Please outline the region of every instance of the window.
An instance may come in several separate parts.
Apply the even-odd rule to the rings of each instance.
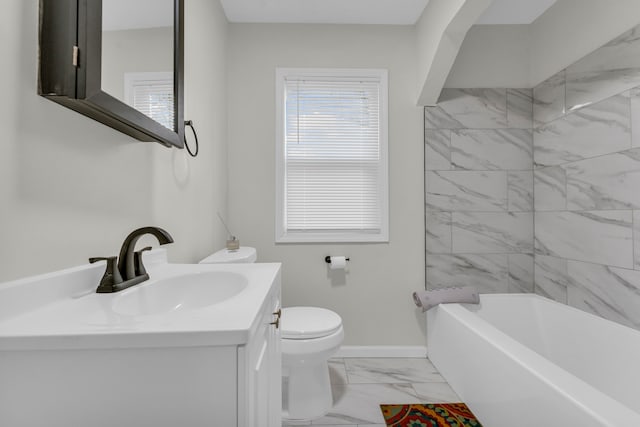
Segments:
[[[127,104],[171,130],[175,129],[174,122],[174,81],[172,72],[145,72],[143,73],[125,73],[125,100]]]
[[[278,69],[276,74],[277,106],[277,187],[276,242],[388,242],[388,172],[387,149],[387,70],[344,70]]]

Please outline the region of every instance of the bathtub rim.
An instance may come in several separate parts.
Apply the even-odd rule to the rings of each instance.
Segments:
[[[476,308],[471,304],[441,304],[427,311],[427,353],[429,357],[432,353],[429,337],[434,318],[439,315],[450,316],[474,333],[486,343],[507,356],[515,363],[558,393],[562,394],[573,405],[583,412],[587,413],[604,426],[611,426],[628,425],[629,419],[634,420],[640,425],[640,414],[632,409],[555,364],[529,347],[521,343],[476,314],[471,308]],[[496,299],[515,298],[530,299],[537,302],[557,304],[564,309],[569,309],[583,315],[592,316],[601,321],[609,322],[623,328],[632,329],[539,295],[531,294],[480,294],[480,307],[484,299]],[[455,390],[454,384],[450,384],[459,395],[459,390]]]

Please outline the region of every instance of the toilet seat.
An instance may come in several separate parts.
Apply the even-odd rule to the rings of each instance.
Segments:
[[[281,336],[283,339],[304,340],[325,337],[333,334],[342,327],[342,321],[339,315],[330,310],[316,307],[290,307],[282,309],[281,324]]]

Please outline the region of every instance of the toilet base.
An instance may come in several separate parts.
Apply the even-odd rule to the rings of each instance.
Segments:
[[[311,365],[289,366],[287,377],[283,378],[283,389],[286,394],[285,398],[287,402],[282,415],[283,419],[305,421],[321,417],[327,414],[331,408],[333,403],[331,387],[327,361],[323,362],[318,362]]]

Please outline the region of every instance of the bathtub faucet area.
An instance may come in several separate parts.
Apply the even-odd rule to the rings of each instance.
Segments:
[[[89,258],[89,263],[94,263],[102,260],[106,261],[106,270],[95,293],[111,293],[120,291],[150,279],[143,264],[142,257],[143,252],[151,249],[151,247],[147,247],[135,252],[135,246],[139,238],[147,234],[150,234],[156,237],[161,245],[175,242],[170,234],[166,231],[158,227],[143,227],[133,231],[127,236],[122,245],[119,256]]]

